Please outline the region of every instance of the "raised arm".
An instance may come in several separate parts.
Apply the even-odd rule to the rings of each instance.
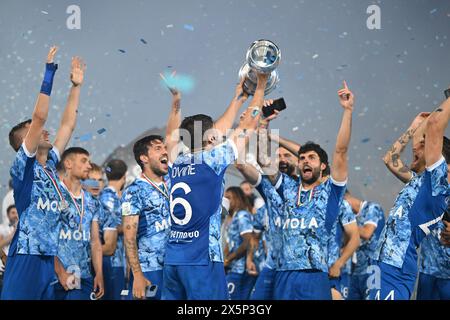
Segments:
[[[413,144],[420,143],[419,137],[423,131],[425,127],[425,120],[429,115],[431,113],[422,112],[415,118],[408,129],[392,146],[383,158],[383,160],[388,169],[400,180],[405,183],[406,183],[411,179],[413,174],[406,164],[405,165],[401,158],[401,155],[409,141],[413,139]]]
[[[231,129],[236,118],[238,112],[242,106],[248,98],[248,94],[244,92],[243,88],[243,84],[245,79],[242,79],[236,87],[234,96],[228,107],[222,116],[214,123],[214,126],[224,137],[227,131],[227,130]]]
[[[115,252],[117,245],[118,232],[117,230],[107,229],[108,230],[104,230],[104,236],[103,234],[104,243],[102,246],[102,251],[104,256],[113,256]]]
[[[62,117],[59,129],[58,130],[54,144],[58,151],[62,154],[71,138],[72,134],[76,127],[77,113],[79,102],[80,90],[84,77],[84,73],[86,66],[82,59],[79,57],[73,57],[71,65],[71,73],[70,77],[72,84],[69,94],[65,110]]]
[[[450,115],[450,98],[447,98],[441,105],[441,106],[432,113],[429,117],[426,125],[425,140],[425,152],[426,166],[429,167],[437,163],[442,156],[443,138],[449,121]]]
[[[333,156],[333,160],[331,170],[331,175],[334,180],[338,182],[342,182],[347,180],[348,172],[348,162],[347,158],[349,145],[351,136],[352,116],[354,100],[353,93],[349,89],[345,81],[344,82],[344,87],[338,91],[339,101],[344,110],[340,127],[336,141],[336,145]]]
[[[48,115],[50,97],[53,83],[53,79],[57,69],[57,64],[54,64],[54,57],[57,51],[57,47],[53,46],[50,49],[47,57],[46,68],[41,88],[32,116],[32,121],[28,132],[24,140],[26,148],[33,155],[37,150],[39,143]]]
[[[295,155],[298,155],[299,150],[301,146],[301,145],[293,141],[287,139],[275,134],[271,133],[269,133],[269,140],[278,144],[290,152]]]
[[[178,155],[179,135],[177,130],[180,126],[181,122],[181,93],[177,90],[168,86],[168,88],[172,95],[172,99],[171,108],[168,119],[166,129],[166,146],[169,156],[169,161],[173,163]],[[160,76],[164,79],[162,75]]]

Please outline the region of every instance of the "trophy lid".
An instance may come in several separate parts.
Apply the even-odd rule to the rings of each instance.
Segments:
[[[247,62],[251,68],[263,73],[271,73],[279,65],[281,57],[281,52],[277,45],[271,41],[267,40],[258,40],[253,42],[247,52],[246,58]]]

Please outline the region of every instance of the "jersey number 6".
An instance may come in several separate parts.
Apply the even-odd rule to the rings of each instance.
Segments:
[[[185,183],[184,182],[180,182],[180,183],[175,184],[172,188],[170,196],[170,213],[173,220],[176,224],[180,225],[184,225],[188,224],[192,217],[192,208],[188,201],[186,199],[180,198],[173,199],[173,192],[180,188],[183,189],[183,190],[186,195],[190,193],[191,192],[191,188]],[[185,211],[185,217],[182,219],[176,218],[173,212],[176,205],[182,205]]]

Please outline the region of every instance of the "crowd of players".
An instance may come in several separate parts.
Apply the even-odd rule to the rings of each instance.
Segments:
[[[141,138],[134,145],[132,153],[143,174],[126,186],[127,164],[117,158],[100,167],[90,162],[90,152],[80,147],[66,147],[76,126],[80,91],[86,66],[80,57],[73,57],[70,78],[72,85],[60,125],[52,144],[45,128],[54,76],[58,66],[53,61],[57,48],[52,46],[48,54],[43,82],[31,119],[12,127],[8,140],[17,154],[10,169],[14,201],[7,209],[8,225],[3,225],[0,234],[1,252],[4,270],[1,298],[7,300],[33,299],[80,300],[98,299],[237,300],[373,299],[378,300],[410,299],[415,291],[418,299],[450,299],[450,226],[447,209],[450,142],[444,135],[450,117],[450,99],[446,99],[434,112],[421,112],[384,156],[385,165],[405,184],[386,217],[380,204],[356,198],[347,188],[348,166],[354,97],[346,82],[337,94],[343,112],[331,160],[319,144],[308,142],[300,145],[269,132],[269,125],[278,115],[278,111],[267,117],[262,117],[262,109],[274,103],[263,98],[268,75],[257,74],[257,89],[251,98],[244,92],[242,82],[237,85],[232,101],[218,121],[202,114],[181,118],[181,93],[175,87],[169,87],[172,97],[165,137],[152,135]],[[225,189],[224,176],[228,166],[235,166],[245,179],[241,185]],[[400,157],[410,140],[413,148],[413,161],[408,168]],[[276,160],[269,156],[272,143],[278,144]],[[250,99],[249,105],[238,119],[238,125],[233,128],[240,109]],[[250,152],[249,144],[256,136],[257,150]]]

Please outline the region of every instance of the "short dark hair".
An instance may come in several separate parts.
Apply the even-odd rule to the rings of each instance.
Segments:
[[[18,132],[24,128],[27,124],[31,124],[32,119],[28,119],[26,120],[21,122],[12,128],[9,133],[9,143],[12,148],[17,152],[20,148],[22,141],[20,141],[18,136],[17,135]]]
[[[445,136],[443,136],[443,142],[442,153],[445,159],[447,164],[449,164],[450,162],[450,139],[449,139]]]
[[[73,147],[66,149],[63,153],[61,157],[60,163],[62,167],[60,167],[57,169],[64,168],[64,162],[69,156],[77,154],[82,154],[88,156],[90,155],[88,151],[86,149],[79,147]]]
[[[232,193],[236,199],[237,203],[237,210],[246,210],[250,212],[252,211],[252,206],[250,202],[250,200],[244,193],[240,187],[232,186],[234,187],[230,187],[225,191]]]
[[[150,135],[142,138],[135,142],[134,146],[133,147],[133,151],[135,159],[138,165],[143,169],[143,164],[140,159],[141,154],[142,155],[147,155],[149,147],[153,142],[154,141],[158,140],[162,142],[164,142],[164,138],[162,136],[158,135]]]
[[[112,160],[111,160],[106,164],[105,169],[106,175],[108,180],[113,181],[119,180],[123,177],[125,176],[127,170],[127,166],[125,162],[122,160],[118,159],[114,159]]]
[[[248,180],[244,180],[240,183],[240,187],[241,186],[245,184],[251,184],[249,185],[253,186]]]
[[[10,205],[8,206],[6,211],[7,213],[7,215],[9,215],[11,210],[14,208],[16,208],[15,204]]]
[[[325,164],[329,167],[328,164],[328,156],[325,150],[323,149],[322,149],[320,145],[310,141],[307,142],[301,146],[298,152],[298,156],[307,152],[313,151],[317,153],[321,162]]]
[[[185,130],[189,133],[189,137],[190,141],[185,141],[188,139],[183,139],[183,132],[181,132],[181,139],[186,146],[191,150],[201,148],[205,146],[207,142],[203,141],[205,132],[213,128],[214,124],[213,119],[209,116],[202,114],[197,114],[197,115],[186,117],[182,122],[180,126],[180,130]],[[201,137],[200,141],[196,141],[194,133],[195,125],[196,122],[201,122]]]

